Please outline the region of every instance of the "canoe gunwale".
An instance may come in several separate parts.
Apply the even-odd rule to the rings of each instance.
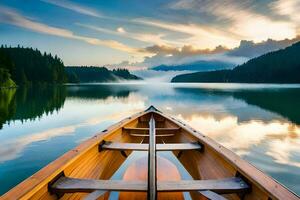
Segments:
[[[28,199],[41,189],[49,184],[53,179],[61,174],[64,170],[75,162],[81,156],[96,146],[100,146],[100,143],[107,137],[113,134],[114,132],[140,117],[149,113],[154,113],[161,116],[170,121],[197,139],[199,143],[203,146],[202,151],[208,148],[218,155],[219,155],[235,169],[238,175],[240,174],[250,186],[254,185],[261,190],[268,194],[271,199],[282,199],[299,200],[300,198],[294,193],[281,184],[258,169],[228,149],[184,123],[172,117],[165,114],[153,107],[135,114],[122,120],[102,131],[56,159],[34,174],[10,190],[1,197],[0,198],[7,199]]]

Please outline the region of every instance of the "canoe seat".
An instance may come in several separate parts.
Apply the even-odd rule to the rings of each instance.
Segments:
[[[135,133],[138,134],[149,134],[149,128],[145,128],[129,127],[123,127],[123,130],[129,132],[131,134]],[[156,128],[156,133],[159,134],[175,134],[179,132],[180,132],[181,127],[180,129],[180,127],[177,127],[173,128]]]
[[[99,149],[102,150],[115,150],[124,151],[128,150],[139,151],[148,151],[149,147],[149,144],[129,143],[124,143],[110,142],[106,141],[102,143],[101,142]],[[197,143],[166,143],[164,144],[156,144],[156,151],[168,151],[181,150],[179,151],[186,150],[201,150],[202,147],[201,144]]]
[[[138,137],[149,137],[149,134],[144,134],[130,133],[131,136]],[[156,137],[170,137],[176,135],[173,133],[169,133],[171,134],[156,134]]]
[[[83,179],[73,178],[61,176],[53,184],[49,186],[50,190],[51,191],[57,194],[84,192],[94,194],[96,196],[94,192],[99,191],[95,193],[104,194],[103,190],[104,191],[116,191],[147,192],[147,181],[134,181],[112,180],[103,180]],[[219,197],[218,193],[219,194],[242,193],[248,192],[249,187],[246,182],[239,177],[233,177],[229,178],[213,180],[192,180],[170,181],[157,181],[157,192],[178,192],[195,191],[199,191],[203,195]]]

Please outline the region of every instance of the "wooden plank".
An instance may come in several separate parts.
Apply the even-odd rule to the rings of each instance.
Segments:
[[[92,192],[96,190],[115,191],[146,191],[147,189],[147,185],[145,181],[133,181],[111,180],[101,180],[85,179],[81,179],[65,177],[61,177],[51,186],[51,190],[55,193],[65,193],[86,192]]]
[[[130,134],[149,134],[149,128],[147,127],[123,127],[122,130],[127,133]],[[182,128],[176,127],[169,127],[164,128],[156,128],[156,134],[175,134],[180,133],[180,129]],[[157,122],[156,125],[157,127]]]
[[[164,151],[181,150],[200,150],[202,148],[200,144],[196,143],[166,143],[164,144],[157,144],[157,151]]]
[[[88,192],[94,192],[95,190],[116,191],[137,191],[141,192],[150,190],[147,188],[148,184],[144,181],[134,181],[112,180],[104,180],[82,179],[73,178],[65,177],[61,177],[50,187],[53,192],[60,193]],[[209,190],[220,194],[245,192],[250,188],[242,179],[237,177],[232,178],[221,179],[215,180],[192,180],[170,181],[158,181],[157,184],[157,191],[162,192],[173,192],[196,191],[205,191]],[[155,181],[150,183],[156,183]]]
[[[156,166],[156,136],[155,121],[152,114],[150,121],[149,122],[149,142],[148,161],[148,182],[147,199],[150,200],[156,200],[157,198],[157,187]]]
[[[85,200],[96,200],[107,192],[108,191],[102,190],[95,190],[95,191],[87,195],[84,199]]]
[[[130,143],[125,143],[109,142],[104,142],[106,143],[102,144],[100,148],[103,150],[119,150],[124,151],[128,150],[141,151],[147,151],[149,147],[149,144]]]
[[[234,193],[245,192],[249,187],[241,178],[237,177],[233,177],[233,178],[220,179],[214,180],[190,180],[174,181],[170,181],[158,182],[157,186],[157,190],[160,191],[168,192],[189,191],[204,191],[208,190],[219,193]]]
[[[156,128],[156,132],[175,132],[180,130],[180,127],[175,127],[177,128]],[[123,130],[132,131],[149,131],[149,128],[145,128],[133,127],[123,127]]]
[[[109,142],[105,142],[105,143],[101,145],[101,149],[106,150],[117,150],[124,151],[128,150],[141,151],[147,151],[149,147],[149,145],[147,144],[131,143],[127,143]],[[197,143],[166,143],[164,144],[156,144],[156,151],[164,151],[183,150],[200,150],[202,146]]]
[[[130,133],[131,136],[138,137],[149,137],[149,134],[136,134]],[[175,135],[176,134],[157,134],[156,137],[171,137]]]
[[[208,190],[206,191],[200,191],[199,193],[204,196],[210,200],[226,200],[228,199],[214,192]]]

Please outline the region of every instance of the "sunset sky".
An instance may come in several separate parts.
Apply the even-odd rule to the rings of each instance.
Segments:
[[[239,46],[242,40],[249,40],[258,43],[271,39],[276,40],[293,39],[297,37],[300,31],[300,0],[226,0],[222,1],[216,0],[100,0],[73,0],[0,0],[0,43],[15,46],[19,44],[26,47],[31,47],[56,54],[61,57],[66,65],[99,65],[120,63],[124,61],[131,63],[143,63],[144,59],[148,59],[154,56],[160,55],[173,58],[174,53],[187,55],[217,54]]]

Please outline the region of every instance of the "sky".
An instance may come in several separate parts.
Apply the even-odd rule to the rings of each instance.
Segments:
[[[93,65],[128,66],[140,68],[161,64],[169,64],[189,62],[201,59],[227,59],[233,62],[240,63],[251,57],[257,56],[257,52],[262,53],[292,44],[299,39],[300,31],[300,0],[188,0],[96,0],[0,0],[0,44],[15,46],[20,45],[26,47],[32,47],[58,55],[64,61],[65,65]]]

